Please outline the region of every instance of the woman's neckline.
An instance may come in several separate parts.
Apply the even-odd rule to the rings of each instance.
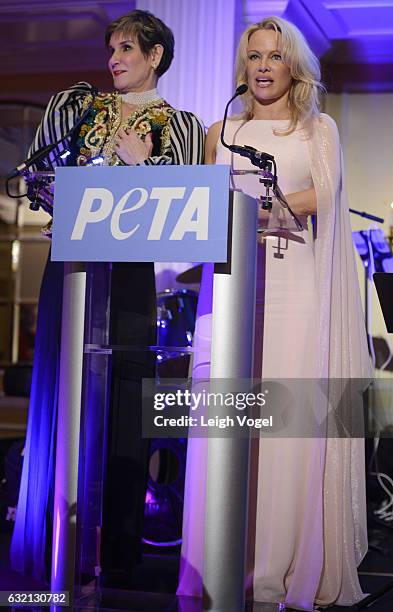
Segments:
[[[138,106],[148,104],[162,99],[158,92],[157,88],[155,88],[150,90],[141,92],[130,92],[124,93],[118,92],[119,96],[121,97],[122,101],[126,103],[134,106]]]
[[[253,119],[245,120],[245,123],[252,122],[252,121],[263,122],[288,122],[290,121],[289,117],[288,119],[280,119],[262,118],[251,118]]]
[[[260,118],[256,118],[248,119],[236,117],[231,117],[230,116],[229,121],[235,121],[244,123],[244,124],[252,122],[266,122],[272,123],[270,122],[275,122],[280,123],[278,122],[286,123],[290,122],[290,119],[278,119]]]

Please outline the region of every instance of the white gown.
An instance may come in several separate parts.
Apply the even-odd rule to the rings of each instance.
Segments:
[[[299,438],[263,439],[253,442],[251,461],[247,586],[255,601],[266,602],[284,602],[290,607],[312,611],[314,603],[349,605],[362,598],[356,570],[360,548],[364,549],[364,542],[356,542],[351,495],[351,441],[342,439]],[[254,376],[268,378],[317,378],[320,348],[318,339],[316,261],[311,233],[306,229],[298,235],[301,241],[280,239],[283,258],[277,258],[278,236],[267,237],[258,249]],[[285,137],[274,134],[273,129],[285,128],[287,121],[254,120],[246,122],[232,120],[227,123],[226,138],[229,142],[250,145],[274,155],[277,162],[279,184],[283,193],[297,192],[313,186],[310,157],[307,143],[300,129]],[[207,440],[190,438],[188,450],[183,531],[182,557],[178,595],[202,596],[204,517]],[[196,350],[193,373],[195,379],[208,376],[211,329],[211,314],[205,314],[198,319],[195,337]],[[257,198],[261,192],[257,176],[246,175],[233,177],[233,187]],[[251,168],[247,159],[232,154],[218,143],[216,163],[230,164],[236,169]],[[201,289],[202,295],[211,281],[211,268],[206,270]],[[306,219],[302,218],[303,225],[307,228]],[[361,483],[363,474],[356,476]]]

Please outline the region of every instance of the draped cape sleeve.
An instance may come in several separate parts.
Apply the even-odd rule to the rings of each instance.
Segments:
[[[349,216],[348,204],[342,170],[342,156],[337,127],[332,118],[322,113],[314,122],[312,134],[308,141],[312,177],[317,196],[317,233],[315,242],[316,274],[319,313],[318,322],[319,344],[320,348],[318,369],[320,378],[358,378],[368,379],[372,376],[366,338],[364,317],[361,302]]]
[[[327,440],[325,478],[325,488],[335,489],[335,481],[339,476],[346,484],[343,490],[352,492],[350,496],[337,492],[337,497],[343,505],[343,520],[347,525],[347,535],[352,531],[352,546],[350,541],[342,543],[347,548],[343,573],[349,576],[351,570],[344,568],[352,554],[355,567],[359,564],[367,551],[366,499],[364,473],[363,405],[362,394],[373,377],[368,349],[364,316],[361,302],[343,170],[343,158],[336,123],[328,115],[322,114],[314,122],[311,136],[308,141],[312,177],[317,197],[317,226],[315,243],[317,306],[317,332],[319,336],[318,375],[327,402],[323,410],[327,411]],[[354,595],[344,589],[338,600],[344,602]],[[334,462],[341,466],[339,475],[334,473]]]

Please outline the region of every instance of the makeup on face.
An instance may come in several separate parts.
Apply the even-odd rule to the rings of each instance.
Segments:
[[[152,65],[152,61],[150,57],[146,57],[142,52],[136,37],[119,33],[114,33],[111,37],[109,45],[109,50],[111,54],[108,64],[109,69],[113,77],[114,86],[120,93],[148,91],[155,88],[157,82],[157,78]]]
[[[273,103],[276,101],[288,96],[292,81],[290,69],[283,61],[280,49],[280,43],[281,35],[273,30],[258,30],[250,36],[247,51],[247,61],[246,59],[248,85],[253,95],[257,101],[263,104]]]

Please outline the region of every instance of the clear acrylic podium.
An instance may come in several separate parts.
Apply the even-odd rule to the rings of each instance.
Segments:
[[[107,386],[111,355],[116,351],[163,351],[162,347],[113,346],[108,344],[108,292],[110,264],[66,263],[64,278],[59,400],[56,463],[51,591],[67,590],[75,602],[89,590],[99,596],[98,579],[100,571],[100,535],[103,463],[105,440]],[[248,439],[211,439],[209,443],[209,460],[207,490],[205,570],[204,582],[213,609],[237,612],[244,607],[244,579],[249,443]],[[231,192],[228,252],[228,263],[215,265],[213,307],[213,329],[211,367],[211,378],[251,378],[254,328],[257,204],[255,200],[239,192]],[[188,351],[177,346],[180,355]],[[83,583],[90,585],[81,589]]]

